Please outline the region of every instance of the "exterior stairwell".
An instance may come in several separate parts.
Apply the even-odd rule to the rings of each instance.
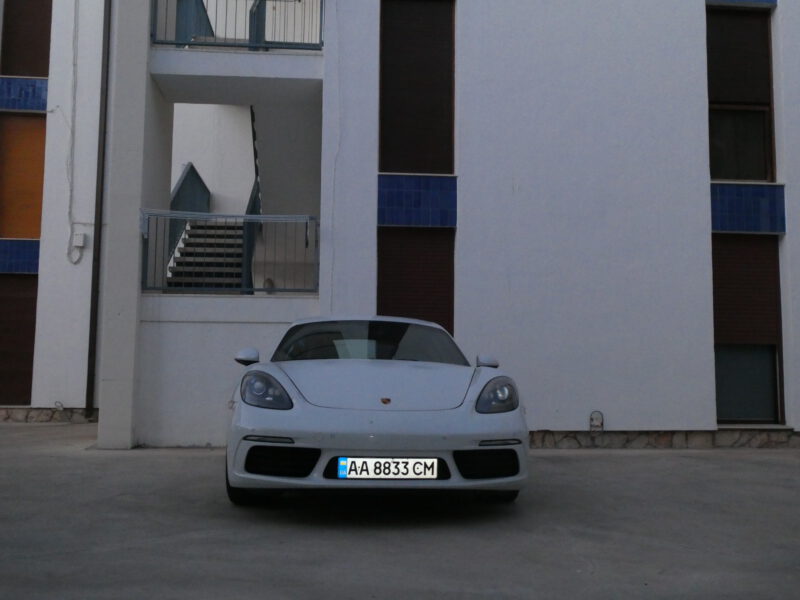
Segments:
[[[229,289],[233,291],[241,291],[243,279],[243,225],[210,220],[208,221],[188,221],[168,267],[167,280],[167,288],[183,291],[187,288],[206,289]]]

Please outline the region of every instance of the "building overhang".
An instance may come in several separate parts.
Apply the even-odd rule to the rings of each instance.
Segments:
[[[323,72],[323,54],[318,52],[278,51],[263,52],[206,50],[151,47],[148,69],[167,100],[180,103],[225,104],[253,104],[276,96],[286,100],[304,97],[321,89]]]

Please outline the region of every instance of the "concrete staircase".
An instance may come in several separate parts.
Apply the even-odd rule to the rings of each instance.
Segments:
[[[240,290],[242,286],[243,242],[243,225],[211,220],[209,221],[189,221],[179,241],[168,267],[167,288],[178,291],[209,289],[223,289]]]

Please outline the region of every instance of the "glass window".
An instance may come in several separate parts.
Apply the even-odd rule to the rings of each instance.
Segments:
[[[297,325],[288,331],[271,358],[274,362],[298,360],[349,359],[404,360],[442,363],[467,366],[467,361],[450,336],[442,330],[422,325],[392,321],[326,321]]]
[[[738,10],[711,8],[707,10],[707,48],[709,113],[710,167],[711,179],[774,181],[773,110],[770,24],[771,12],[763,10]]]
[[[710,157],[712,178],[723,180],[770,180],[770,151],[771,143],[769,110],[712,109],[710,113]]]
[[[776,399],[778,391],[778,375],[776,349],[774,345],[718,344],[715,347],[715,356],[717,415],[719,422],[756,422],[773,423],[778,422],[778,416]]]

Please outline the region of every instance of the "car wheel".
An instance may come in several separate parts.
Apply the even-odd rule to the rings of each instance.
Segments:
[[[227,465],[225,475],[227,496],[232,503],[239,506],[247,506],[255,504],[259,498],[254,491],[243,488],[232,487],[229,482],[228,478]]]
[[[513,503],[517,498],[519,494],[519,490],[500,490],[496,491],[489,492],[491,500],[498,503]]]

